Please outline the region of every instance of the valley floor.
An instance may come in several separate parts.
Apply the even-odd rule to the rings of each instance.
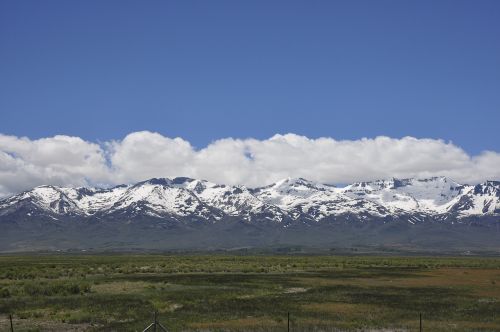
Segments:
[[[284,255],[280,256],[260,255],[77,255],[62,255],[0,256],[0,331],[10,331],[8,315],[13,314],[14,331],[140,331],[150,324],[155,310],[159,311],[159,321],[171,331],[287,331],[287,312],[290,312],[290,331],[419,331],[419,313],[422,313],[424,331],[500,331],[500,258],[403,257]]]

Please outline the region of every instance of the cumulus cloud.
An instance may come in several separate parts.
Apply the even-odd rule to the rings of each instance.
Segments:
[[[33,140],[0,134],[0,195],[4,196],[13,193],[41,184],[50,184],[64,186],[72,186],[85,185],[90,182],[97,183],[106,183],[110,177],[104,153],[101,147],[97,144],[85,141],[80,138],[59,135],[49,138]]]
[[[445,175],[463,183],[476,183],[491,179],[500,179],[500,152],[486,151],[473,157],[456,145],[441,140],[406,137],[399,139],[386,137],[366,138],[355,140],[336,140],[332,138],[312,139],[294,134],[276,135],[266,140],[225,138],[218,140],[201,149],[196,149],[187,141],[181,138],[169,138],[157,133],[143,131],[129,134],[125,138],[99,144],[68,136],[57,136],[35,140],[0,134],[0,195],[4,196],[44,184],[64,186],[109,185],[134,182],[153,177],[168,177],[185,176],[205,179],[219,183],[232,184],[244,184],[252,187],[265,185],[286,177],[301,177],[325,183],[346,183],[394,177],[424,177]]]

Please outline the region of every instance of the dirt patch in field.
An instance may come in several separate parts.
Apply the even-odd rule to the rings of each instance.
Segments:
[[[293,288],[288,288],[284,290],[285,295],[286,294],[303,293],[308,291],[308,288],[300,287],[291,287]]]

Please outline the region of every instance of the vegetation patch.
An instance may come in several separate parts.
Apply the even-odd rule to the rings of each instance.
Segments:
[[[500,329],[500,259],[492,258],[320,256],[265,256],[215,255],[79,255],[0,256],[0,330],[8,330],[8,315],[13,314],[16,331],[140,331],[152,322],[154,310],[158,312],[160,321],[172,331],[286,331],[290,312],[290,326],[296,331],[417,331],[421,312],[425,329],[429,331],[495,331]]]

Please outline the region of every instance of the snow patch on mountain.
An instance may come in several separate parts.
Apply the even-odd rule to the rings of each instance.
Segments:
[[[375,202],[387,208],[392,212],[405,211],[417,211],[437,214],[447,212],[452,205],[456,203],[466,186],[461,185],[445,177],[434,177],[426,179],[394,179],[355,183],[344,188],[343,191],[347,196],[361,198]]]

